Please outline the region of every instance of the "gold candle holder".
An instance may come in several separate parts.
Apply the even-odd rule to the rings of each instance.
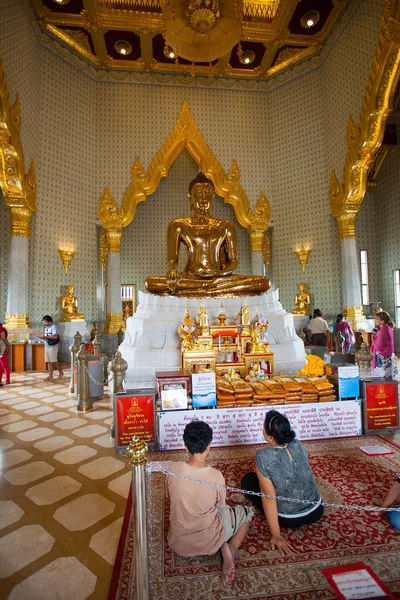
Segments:
[[[311,248],[303,248],[305,249],[301,249],[295,250],[295,253],[301,265],[303,273],[305,273],[306,269],[307,262],[308,262],[311,251]]]
[[[58,251],[60,255],[64,268],[65,274],[67,274],[70,265],[72,260],[75,255],[75,251],[71,250],[66,250],[59,248]]]

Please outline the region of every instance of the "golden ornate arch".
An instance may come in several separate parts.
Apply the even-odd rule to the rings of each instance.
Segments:
[[[141,202],[146,201],[148,196],[155,192],[162,177],[167,177],[170,167],[184,149],[188,150],[206,176],[212,180],[217,194],[224,198],[224,202],[232,205],[238,222],[247,229],[251,237],[252,251],[262,252],[262,245],[271,217],[270,205],[263,192],[260,192],[254,211],[252,211],[247,195],[240,184],[240,171],[237,163],[234,159],[231,167],[226,174],[220,163],[206,142],[191,115],[187,101],[185,100],[178,118],[171,132],[163,145],[155,156],[146,173],[138,156],[134,161],[131,171],[131,182],[124,193],[121,206],[119,211],[108,187],[99,201],[98,213],[107,237],[109,249],[119,251],[119,240],[122,229],[130,224],[135,216],[137,205]]]
[[[20,103],[18,95],[13,105],[10,104],[8,91],[3,62],[0,57],[0,185],[4,198],[5,204],[9,207],[11,216],[11,235],[29,237],[31,214],[36,211],[36,176],[33,158],[28,171],[25,175],[25,160],[20,136],[21,126],[21,114]]]
[[[348,149],[345,159],[343,173],[343,183],[339,183],[335,171],[332,171],[329,189],[329,201],[332,215],[337,218],[339,226],[339,235],[340,239],[356,237],[355,223],[357,215],[361,208],[367,185],[367,172],[369,167],[373,162],[382,142],[387,118],[394,107],[394,99],[400,76],[400,3],[392,0],[386,0],[377,49],[374,59],[373,65],[362,107],[358,127],[349,115],[347,128],[347,143]]]

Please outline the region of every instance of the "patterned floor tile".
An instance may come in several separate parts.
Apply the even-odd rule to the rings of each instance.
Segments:
[[[46,406],[41,406],[40,408],[36,408],[26,411],[26,413],[32,416],[36,416],[48,413],[53,411],[54,410],[52,407]]]
[[[116,554],[123,521],[123,518],[121,517],[94,535],[91,539],[89,547],[102,557],[110,564],[114,564]]]
[[[0,539],[0,577],[8,577],[22,568],[50,551],[54,544],[55,540],[50,534],[39,525],[26,525],[1,538]]]
[[[11,412],[9,410],[4,408],[0,408],[0,416],[2,416],[9,413]]]
[[[19,421],[23,419],[23,415],[11,414],[12,413],[8,414],[8,415],[0,417],[0,425],[6,424]]]
[[[112,457],[103,457],[94,460],[86,464],[81,466],[78,471],[90,479],[102,479],[107,477],[127,467],[128,465]]]
[[[25,495],[37,505],[50,505],[66,497],[79,491],[82,485],[69,476],[56,476],[56,477],[34,486],[28,489]]]
[[[54,423],[55,426],[61,429],[72,429],[81,425],[86,425],[87,421],[84,419],[77,417],[75,418],[71,418],[67,419]]]
[[[128,498],[129,492],[131,486],[132,478],[132,471],[131,470],[123,475],[118,477],[110,482],[107,487],[112,491],[120,495],[125,498]]]
[[[87,425],[89,426],[81,427],[81,428],[74,431],[73,430],[73,434],[79,437],[84,438],[88,438],[96,436],[106,432],[107,428],[103,426],[99,425]]]
[[[31,482],[46,476],[50,474],[54,471],[54,467],[43,461],[35,461],[37,462],[32,462],[27,465],[8,471],[3,476],[7,481],[13,485],[24,485]]]
[[[62,451],[54,455],[54,459],[55,459],[64,464],[75,464],[83,461],[96,455],[98,451],[85,445],[77,446],[76,445],[73,447]]]
[[[25,449],[14,449],[16,450],[11,450],[3,454],[1,458],[1,467],[4,469],[26,461],[31,459],[33,455]]]
[[[8,449],[14,446],[15,444],[11,440],[5,439],[0,439],[0,451],[3,451]]]
[[[54,430],[44,427],[37,427],[35,429],[21,433],[16,436],[23,441],[35,441],[42,438],[47,437],[54,434]]]
[[[0,501],[0,530],[20,520],[24,512],[14,501]]]
[[[76,401],[74,400],[64,400],[60,402],[55,402],[54,405],[61,408],[74,407],[76,406]]]
[[[50,439],[47,439],[43,441],[37,442],[34,447],[43,452],[51,452],[70,445],[74,443],[74,440],[66,436],[55,436]]]
[[[108,434],[94,440],[93,443],[102,447],[107,448],[114,448],[115,446],[115,439],[111,438],[110,434]]]
[[[24,598],[31,600],[54,600],[54,590],[57,590],[57,600],[84,600],[92,594],[95,588],[97,577],[75,557],[68,556],[68,557],[59,558],[18,584],[12,591],[7,600],[20,600]]]
[[[10,433],[14,433],[22,431],[30,428],[37,427],[37,423],[33,421],[29,420],[23,420],[12,424],[3,426],[2,429],[6,432]]]
[[[83,495],[79,498],[68,503],[56,510],[53,517],[64,526],[68,531],[81,531],[88,528],[113,512],[115,507],[114,503],[108,500],[99,494],[96,493]]]
[[[89,412],[85,414],[86,418],[91,419],[97,420],[98,419],[104,419],[109,417],[112,416],[112,411],[108,410],[94,410],[93,412]]]
[[[49,414],[42,416],[39,417],[39,420],[46,422],[52,422],[62,420],[62,419],[70,416],[69,413],[64,412],[60,411],[56,411]]]
[[[33,408],[40,406],[40,403],[36,402],[25,402],[23,403],[18,405],[18,410],[25,410]]]

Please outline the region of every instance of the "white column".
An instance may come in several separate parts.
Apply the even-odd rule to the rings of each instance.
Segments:
[[[264,276],[265,274],[264,260],[263,253],[261,252],[252,252],[251,259],[252,273],[253,275]]]
[[[15,235],[10,237],[10,248],[9,267],[8,286],[7,305],[8,321],[15,326],[26,328],[29,324],[28,307],[28,255],[29,237]]]
[[[120,253],[109,252],[108,257],[107,267],[108,283],[108,309],[109,313],[113,314],[122,312],[121,295],[121,282],[120,259]]]
[[[356,242],[356,238],[352,237],[341,239],[342,269],[343,295],[343,305],[345,309],[348,308],[352,309],[359,308],[362,312],[361,286],[360,281],[360,275],[358,265],[358,258]]]

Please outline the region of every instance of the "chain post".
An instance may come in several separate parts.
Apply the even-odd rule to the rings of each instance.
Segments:
[[[110,362],[110,370],[113,374],[114,377],[113,392],[115,395],[125,378],[127,367],[128,369],[128,364],[122,357],[121,353],[117,350],[114,360]],[[110,426],[110,434],[112,438],[115,438],[115,414],[113,414],[113,420]]]
[[[94,353],[94,355],[101,355],[102,353],[102,334],[99,332],[97,332],[95,337],[93,341]]]
[[[74,378],[74,373],[75,357],[81,345],[82,337],[78,330],[74,337],[74,342],[69,348],[71,355],[71,371],[70,378],[69,393],[75,393]]]
[[[78,390],[76,400],[76,406],[77,410],[82,411],[87,410],[92,408],[92,403],[90,397],[89,389],[88,366],[88,360],[91,355],[86,349],[85,344],[81,344],[79,352],[77,354],[77,366]]]

